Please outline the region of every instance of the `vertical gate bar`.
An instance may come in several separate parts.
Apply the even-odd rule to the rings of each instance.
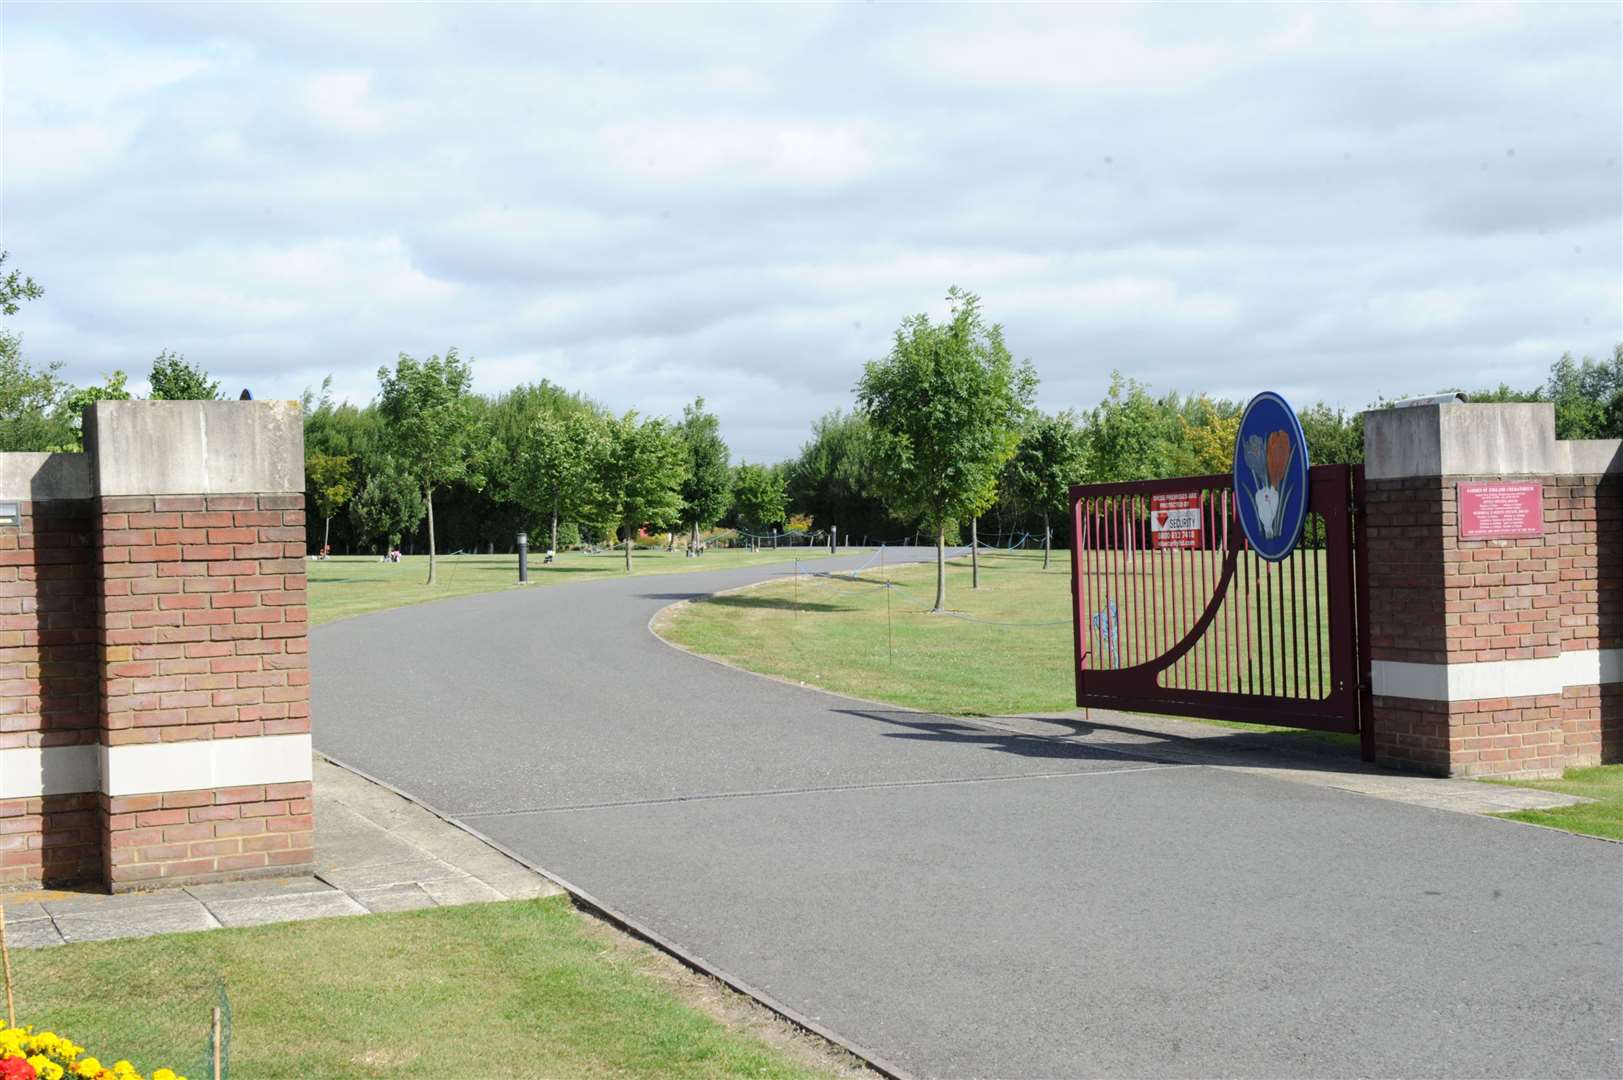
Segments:
[[[1119,518],[1123,497],[1117,495],[1109,502],[1109,520],[1111,533],[1110,560],[1112,582],[1111,586],[1117,605],[1118,615],[1116,625],[1117,666],[1128,666],[1127,652],[1132,638],[1130,620],[1132,615],[1131,606],[1127,603],[1122,589],[1123,583],[1121,579],[1120,526]]]
[[[1241,593],[1237,567],[1236,574],[1231,580],[1225,604],[1229,614],[1231,656],[1227,665],[1227,680],[1222,688],[1230,692],[1239,692],[1242,682],[1239,672],[1239,625],[1239,608],[1236,599]],[[1231,491],[1225,490],[1223,496],[1223,549],[1225,559],[1231,545],[1237,542],[1232,530],[1232,515],[1234,511]]]
[[[1297,565],[1293,574],[1292,593],[1293,669],[1296,673],[1296,697],[1308,698],[1304,682],[1307,671],[1303,654],[1306,647],[1306,626],[1303,599],[1305,591],[1306,560],[1312,549],[1305,550],[1299,546],[1293,557]]]
[[[1212,582],[1208,543],[1215,537],[1215,522],[1212,518],[1210,497],[1213,493],[1209,489],[1202,493],[1201,502],[1202,527],[1199,540],[1200,546],[1202,585],[1202,594],[1210,596],[1208,603],[1215,602],[1214,590]],[[1210,692],[1212,684],[1212,640],[1218,629],[1218,623],[1215,618],[1203,642],[1205,653],[1204,677],[1201,686]]]
[[[1351,513],[1353,517],[1353,544],[1354,598],[1356,625],[1355,651],[1355,669],[1358,682],[1358,718],[1362,759],[1373,763],[1376,755],[1373,724],[1373,692],[1370,635],[1370,609],[1365,475],[1364,465],[1352,465],[1351,470]]]
[[[1090,543],[1087,553],[1090,597],[1097,597],[1100,592],[1100,579],[1098,573],[1098,527],[1095,508],[1097,499],[1087,498],[1088,528]],[[1095,667],[1099,664],[1098,658],[1100,651],[1108,651],[1108,643],[1102,646],[1094,644],[1093,637],[1098,628],[1094,626],[1092,619],[1092,607],[1098,599],[1090,599],[1088,608],[1084,608],[1084,616],[1087,620],[1090,655],[1094,657]]]
[[[1265,685],[1269,694],[1275,693],[1273,674],[1275,670],[1273,662],[1271,616],[1272,582],[1268,563],[1252,550],[1254,568],[1258,576],[1258,627],[1262,638],[1259,659],[1259,689]]]
[[[1185,633],[1189,632],[1194,626],[1201,609],[1195,605],[1199,604],[1198,563],[1198,552],[1192,547],[1181,548],[1185,570],[1187,599],[1184,606],[1186,615]],[[1196,689],[1200,687],[1200,642],[1195,642],[1197,647],[1191,648],[1187,654],[1187,688]],[[1197,500],[1197,518],[1200,504]]]
[[[1118,617],[1116,628],[1117,662],[1119,666],[1129,666],[1128,651],[1131,646],[1133,637],[1131,623],[1133,615],[1132,605],[1127,602],[1122,574],[1121,527],[1120,518],[1125,497],[1118,495],[1110,500],[1109,517],[1111,534],[1110,557],[1112,588],[1116,598]]]
[[[1235,637],[1234,612],[1232,598],[1235,592],[1235,584],[1232,578],[1222,601],[1228,616],[1225,639],[1221,644],[1220,672],[1218,690],[1234,692],[1232,650]],[[1229,500],[1227,490],[1220,490],[1221,514],[1221,554],[1226,559],[1229,543]]]
[[[1140,598],[1141,628],[1143,632],[1141,662],[1151,660],[1159,655],[1157,644],[1158,636],[1155,623],[1158,613],[1153,602],[1153,576],[1146,577],[1149,573],[1145,564],[1144,553],[1139,546],[1139,524],[1143,509],[1143,496],[1134,494],[1127,532],[1130,553],[1130,570]]]
[[[1083,613],[1087,610],[1084,562],[1086,546],[1086,535],[1083,516],[1084,499],[1076,497],[1073,493],[1070,499],[1072,595],[1073,607],[1073,634],[1075,653],[1075,701],[1080,706],[1084,696],[1083,674],[1087,655],[1090,650]]]
[[[1099,555],[1102,584],[1101,609],[1105,611],[1107,621],[1110,601],[1116,599],[1113,575],[1113,566],[1110,555],[1110,542],[1111,532],[1110,513],[1111,501],[1109,496],[1101,496],[1096,509],[1100,515],[1100,548]],[[1119,666],[1120,635],[1118,627],[1116,639],[1117,654],[1111,661],[1112,668]],[[1102,643],[1102,648],[1108,655],[1112,644],[1107,640]],[[1110,632],[1107,624],[1105,632]]]
[[[1152,647],[1156,658],[1165,654],[1167,650],[1168,619],[1170,614],[1168,600],[1170,581],[1152,545],[1150,551],[1149,569],[1150,581],[1154,596],[1155,616],[1154,623],[1155,635]]]
[[[1314,600],[1316,631],[1316,662],[1319,690],[1318,696],[1321,700],[1329,695],[1329,687],[1325,654],[1327,631],[1323,611],[1323,574],[1329,559],[1329,535],[1327,524],[1324,530],[1325,546],[1323,558],[1316,567],[1315,574]]]
[[[1356,624],[1351,543],[1352,525],[1349,512],[1351,471],[1348,466],[1322,467],[1322,511],[1326,520],[1326,532],[1331,544],[1326,557],[1332,565],[1327,601],[1329,625],[1331,629],[1331,674],[1332,696],[1343,711],[1339,718],[1346,724],[1341,730],[1354,730],[1358,720],[1358,680],[1356,649]]]
[[[1121,503],[1121,571],[1128,593],[1134,596],[1133,613],[1138,619],[1138,642],[1134,643],[1138,649],[1137,663],[1142,664],[1152,657],[1149,648],[1149,614],[1144,606],[1144,594],[1143,581],[1138,577],[1139,569],[1138,549],[1133,534],[1133,520],[1138,517],[1138,494],[1127,496]]]

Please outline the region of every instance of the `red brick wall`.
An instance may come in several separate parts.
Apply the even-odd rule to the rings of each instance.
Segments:
[[[108,876],[114,890],[180,884],[265,873],[290,873],[313,863],[312,784],[305,782],[117,797],[99,796],[108,831]]]
[[[97,538],[102,574],[102,623],[107,663],[103,677],[102,722],[107,746],[309,732],[309,688],[303,495],[112,497],[99,500]],[[191,880],[269,865],[269,848],[251,853],[219,836],[150,841],[152,828],[189,829],[202,821],[141,825],[140,814],[165,820],[194,807],[163,805],[162,798],[191,799],[191,793],[131,797],[144,809],[124,811],[118,798],[103,803],[114,836],[134,829],[142,836],[133,859],[126,848],[109,848],[106,869],[112,887],[169,876]],[[281,850],[301,852],[308,863],[311,845],[306,814],[306,828]],[[261,795],[253,801],[278,803]]]
[[[0,750],[97,743],[98,694],[97,606],[91,538],[91,506],[87,500],[19,502],[20,527],[0,529]],[[0,884],[63,884],[97,876],[101,866],[101,846],[94,820],[94,795],[65,795],[0,800]]]
[[[1545,536],[1512,540],[1458,539],[1456,485],[1467,477],[1373,480],[1368,484],[1372,660],[1435,664],[1457,664],[1556,657],[1564,651],[1617,648],[1623,639],[1618,617],[1623,597],[1619,483],[1596,477],[1539,477],[1544,486]],[[1447,702],[1375,697],[1377,760],[1428,771],[1499,775],[1551,773],[1566,767],[1619,759],[1617,695],[1592,687],[1546,696]]]

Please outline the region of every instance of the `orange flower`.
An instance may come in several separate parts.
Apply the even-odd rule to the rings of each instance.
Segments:
[[[1284,478],[1291,459],[1292,453],[1289,437],[1285,431],[1276,431],[1269,436],[1267,443],[1267,464],[1271,487],[1278,488]]]

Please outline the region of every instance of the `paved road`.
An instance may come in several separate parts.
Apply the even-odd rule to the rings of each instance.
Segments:
[[[735,672],[666,647],[644,630],[650,616],[670,601],[759,579],[773,571],[753,569],[566,585],[441,602],[333,623],[314,632],[316,747],[396,785],[531,859],[643,926],[903,1071],[930,1076],[1598,1076],[1623,1074],[1623,845],[1108,749],[881,709]]]

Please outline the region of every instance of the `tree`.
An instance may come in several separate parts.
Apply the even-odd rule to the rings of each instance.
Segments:
[[[0,330],[0,451],[44,451],[62,448],[76,440],[64,407],[71,388],[59,378],[60,362],[35,369],[21,355],[19,336]]]
[[[20,309],[20,302],[38,299],[44,296],[43,289],[34,282],[32,278],[23,276],[20,271],[14,269],[0,279],[0,312],[8,316],[16,314]],[[9,257],[9,251],[0,250],[0,270],[4,269],[4,264]]]
[[[898,525],[881,498],[873,433],[867,418],[860,412],[844,414],[837,410],[815,421],[811,437],[787,469],[787,489],[793,511],[811,516],[815,526],[829,532],[836,528],[845,536],[881,535]]]
[[[1094,482],[1138,480],[1174,475],[1172,459],[1177,434],[1176,419],[1153,399],[1143,385],[1113,371],[1108,395],[1090,414],[1087,425],[1088,479]]]
[[[521,449],[519,491],[521,500],[536,512],[551,515],[550,550],[557,551],[560,516],[576,521],[593,510],[598,476],[608,449],[608,434],[599,415],[587,410],[577,410],[564,415],[542,414],[532,422]]]
[[[690,405],[684,406],[682,423],[675,428],[686,458],[687,475],[681,486],[681,506],[679,521],[690,529],[690,552],[697,548],[700,529],[712,526],[725,515],[730,505],[732,480],[728,448],[721,436],[717,417],[704,411],[704,399],[700,396]]]
[[[366,480],[349,504],[349,514],[357,534],[366,542],[383,541],[389,549],[398,544],[403,534],[415,529],[424,516],[424,502],[418,483],[391,458],[383,457],[375,462]]]
[[[733,472],[731,496],[740,525],[748,532],[759,535],[767,527],[784,521],[787,507],[787,496],[783,477],[772,468],[742,462]]]
[[[983,323],[977,296],[952,288],[947,295],[953,311],[949,322],[934,326],[923,313],[903,321],[887,359],[868,363],[857,389],[859,404],[873,425],[882,486],[894,511],[922,521],[935,532],[937,544],[937,585],[934,612],[945,610],[945,543],[947,523],[976,517],[994,502],[1001,471],[1017,446],[1020,421],[1029,408],[1037,379],[1028,361],[1017,366],[1005,346],[1001,326]]]
[[[355,494],[354,465],[356,459],[351,455],[330,455],[317,452],[307,456],[305,466],[306,477],[314,492],[317,508],[324,520],[323,553],[329,547],[331,518],[346,506]]]
[[[601,522],[613,522],[624,530],[626,572],[631,573],[634,536],[643,524],[664,528],[677,522],[682,506],[680,489],[685,476],[686,462],[684,448],[664,419],[639,420],[634,411],[604,422],[605,446],[597,461],[597,475],[593,501],[593,515]]]
[[[68,420],[75,450],[82,450],[84,441],[84,413],[93,402],[104,400],[128,400],[132,397],[126,386],[127,375],[121,370],[113,370],[106,378],[103,384],[90,386],[73,390],[65,399],[64,410]]]
[[[209,380],[207,372],[186,361],[182,355],[163,350],[155,359],[149,378],[152,400],[218,400],[220,383]]]
[[[1067,511],[1070,485],[1081,481],[1085,470],[1086,446],[1084,434],[1074,413],[1068,410],[1052,416],[1038,416],[1024,428],[1016,453],[1009,463],[1014,492],[1025,510],[1041,513],[1044,529],[1044,570],[1049,567],[1051,547],[1051,514]]]
[[[421,362],[402,352],[392,373],[386,365],[377,369],[381,387],[378,408],[385,425],[386,445],[406,474],[419,486],[427,513],[429,554],[428,585],[436,583],[436,553],[433,504],[434,491],[453,483],[465,483],[477,489],[485,480],[473,463],[475,452],[483,445],[484,434],[475,417],[471,388],[471,368],[450,348],[443,358],[434,355]]]

